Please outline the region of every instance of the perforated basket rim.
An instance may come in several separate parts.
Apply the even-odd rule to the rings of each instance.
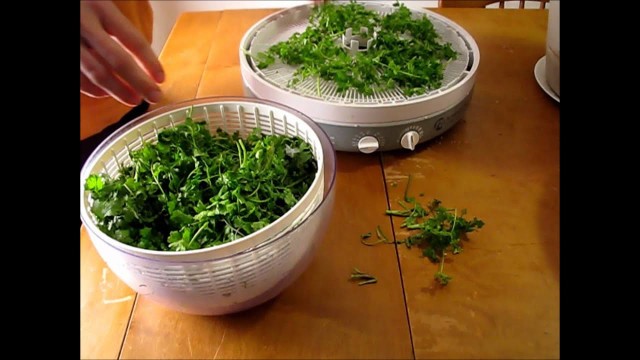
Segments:
[[[332,190],[335,179],[335,151],[331,142],[325,132],[307,116],[292,108],[272,101],[245,97],[205,97],[178,102],[166,105],[142,115],[116,131],[103,141],[94,151],[86,161],[81,171],[81,219],[90,234],[94,235],[108,245],[131,255],[160,260],[193,260],[194,256],[200,261],[226,258],[250,251],[266,243],[270,243],[285,235],[305,221],[307,217],[313,215],[322,204]],[[293,218],[288,220],[298,220],[297,226],[287,226],[269,237],[256,240],[256,232],[227,243],[202,249],[182,251],[167,251],[143,249],[123,243],[108,236],[97,227],[91,214],[86,205],[87,191],[84,190],[84,183],[89,175],[97,171],[91,171],[100,165],[97,162],[116,142],[139,127],[163,117],[191,107],[204,107],[217,105],[233,105],[271,107],[285,114],[289,122],[294,121],[302,121],[318,139],[319,148],[315,151],[323,161],[318,160],[318,168],[311,186],[301,199],[286,213],[278,219],[259,231],[269,228],[289,214],[299,205],[304,198],[313,195],[312,189],[319,184],[322,188],[318,190],[322,192],[320,202],[311,209],[302,209],[305,218],[299,219]],[[330,164],[329,168],[324,167],[325,163]]]

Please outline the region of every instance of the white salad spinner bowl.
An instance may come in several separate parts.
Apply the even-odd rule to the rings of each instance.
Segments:
[[[80,192],[81,196],[81,219],[95,248],[112,271],[136,292],[172,309],[190,314],[219,315],[242,311],[274,298],[293,282],[307,267],[324,235],[332,211],[336,165],[334,148],[326,133],[308,117],[293,109],[273,102],[244,97],[217,97],[198,99],[166,106],[150,112],[134,120],[111,135],[93,152],[81,170]],[[193,121],[206,121],[212,134],[219,128],[228,133],[238,132],[244,138],[256,127],[264,134],[277,134],[301,138],[311,146],[318,168],[314,180],[305,195],[285,214],[267,226],[249,235],[221,245],[197,250],[181,251],[158,251],[142,249],[125,244],[108,236],[99,229],[90,210],[92,202],[90,192],[85,190],[85,181],[92,174],[105,173],[111,176],[117,175],[120,167],[130,164],[129,152],[141,147],[144,142],[155,142],[159,131],[185,122],[189,113]]]

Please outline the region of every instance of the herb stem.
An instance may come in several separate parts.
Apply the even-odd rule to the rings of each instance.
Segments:
[[[126,183],[123,185],[125,189],[130,193],[128,194],[134,195],[133,191],[128,187]]]
[[[386,215],[403,217],[407,217],[411,215],[411,213],[407,210],[386,210],[385,213]]]
[[[196,232],[193,236],[189,242],[189,248],[191,248],[191,245],[193,242],[204,229],[205,228],[208,226],[208,222],[205,222]]]
[[[374,279],[371,279],[364,281],[359,282],[358,285],[361,286],[369,284],[377,283],[377,279],[376,278],[372,278]]]
[[[374,242],[368,242],[365,240],[369,236],[365,237],[361,236],[361,243],[368,246],[373,246],[381,243],[390,244],[398,244],[406,242],[404,241],[393,241],[389,240],[387,236],[383,233],[380,227],[380,225],[377,225],[376,229],[376,233],[378,240]]]
[[[370,284],[377,283],[377,279],[375,276],[368,274],[365,273],[356,268],[354,268],[351,275],[350,276],[350,280],[361,279],[363,279],[363,281],[358,282],[359,287],[360,286]]]
[[[238,151],[239,163],[241,168],[243,167],[246,159],[246,149],[242,140],[243,139],[238,139],[236,143],[236,144]]]
[[[166,195],[161,185],[157,176],[157,175],[153,169],[153,166],[151,166],[151,174],[153,179],[155,183],[158,187],[164,196],[166,197]]]
[[[404,198],[405,202],[411,202],[411,200],[408,195],[409,188],[412,180],[412,174],[409,174],[408,177],[407,184],[405,188],[404,194]]]
[[[388,243],[389,243],[389,241],[388,239],[382,231],[379,224],[378,226],[377,224],[376,228],[376,232],[378,239],[382,239],[383,242]]]
[[[384,240],[380,240],[380,239],[374,242],[367,242],[365,238],[361,238],[361,243],[368,246],[373,246],[382,243],[384,243]]]
[[[239,233],[240,234],[241,234],[239,229],[238,229],[234,227],[225,219],[223,219],[224,223],[232,229],[233,229],[234,233],[234,235],[237,239]]]
[[[454,209],[454,217],[452,227],[450,231],[450,235],[452,242],[454,239],[454,230],[456,225],[457,217],[457,209]]]

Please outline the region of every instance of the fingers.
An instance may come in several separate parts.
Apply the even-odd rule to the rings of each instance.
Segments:
[[[102,98],[107,97],[110,95],[99,87],[92,83],[85,75],[81,73],[80,76],[80,92],[88,96],[96,98]]]
[[[160,83],[164,81],[165,77],[163,69],[157,57],[142,34],[133,27],[129,26],[121,26],[128,20],[113,6],[105,8],[105,12],[101,19],[104,27],[106,31],[118,39],[133,55],[137,57],[149,74],[153,77],[156,82]]]
[[[98,87],[122,103],[132,106],[138,105],[142,99],[138,95],[121,80],[106,66],[105,62],[95,55],[85,46],[81,44],[80,51],[81,82],[83,74],[93,85]]]
[[[81,17],[81,38],[92,50],[93,54],[88,52],[86,46],[83,52],[81,45],[81,54],[82,64],[86,69],[81,69],[91,81],[127,104],[137,98],[134,93],[138,93],[151,103],[155,103],[161,100],[162,94],[158,86],[137,63],[133,56],[109,35],[102,26],[102,21],[108,18],[115,19],[114,21],[120,21],[119,26],[125,28],[125,34],[136,33],[135,29],[111,2],[87,2],[89,6],[101,7],[95,16]],[[133,91],[127,90],[126,83]],[[138,45],[137,40],[132,41]]]

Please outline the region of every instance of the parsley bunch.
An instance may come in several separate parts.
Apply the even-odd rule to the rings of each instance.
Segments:
[[[371,233],[361,234],[361,243],[368,246],[374,246],[380,244],[397,244],[404,243],[409,248],[416,246],[421,248],[424,256],[433,262],[440,264],[438,271],[434,274],[434,279],[443,286],[448,284],[452,277],[444,272],[444,261],[448,251],[456,255],[463,251],[461,240],[468,240],[467,233],[480,229],[484,226],[484,222],[476,217],[470,220],[464,218],[467,209],[463,209],[458,215],[457,210],[443,207],[440,200],[434,199],[425,208],[413,197],[408,196],[408,191],[411,180],[410,175],[404,195],[404,201],[399,201],[402,210],[386,210],[384,214],[405,218],[401,224],[402,228],[414,230],[413,234],[402,240],[390,240],[382,231],[379,224],[376,228],[377,241],[365,240],[371,237]]]
[[[90,210],[96,218],[98,227],[107,235],[126,244],[146,249],[183,251],[205,248],[229,242],[261,229],[276,220],[290,209],[305,194],[315,177],[317,165],[309,144],[299,138],[276,135],[262,135],[257,128],[244,140],[236,133],[228,134],[219,129],[212,136],[204,122],[197,123],[188,118],[185,123],[159,132],[157,144],[145,143],[141,148],[130,152],[131,165],[122,168],[117,177],[110,178],[103,174],[91,174],[85,183],[85,189],[90,192],[93,203]]]
[[[475,217],[471,220],[465,219],[466,209],[463,209],[459,215],[456,209],[449,209],[441,206],[441,201],[437,199],[432,200],[425,209],[413,198],[407,198],[410,207],[403,204],[404,210],[386,210],[387,215],[406,217],[400,226],[417,232],[402,241],[409,248],[415,245],[422,248],[424,256],[435,263],[441,263],[433,278],[442,285],[447,285],[452,278],[444,272],[444,261],[448,251],[456,255],[462,252],[462,239],[467,239],[467,233],[474,231],[483,227],[485,223]]]
[[[453,278],[444,272],[444,261],[448,251],[454,254],[459,254],[463,250],[461,240],[467,240],[467,233],[480,229],[484,226],[484,222],[476,217],[470,220],[465,219],[466,209],[463,209],[459,215],[456,210],[443,207],[440,200],[434,199],[428,204],[426,209],[413,197],[408,196],[408,191],[411,181],[411,176],[409,176],[404,195],[404,202],[400,201],[401,210],[386,210],[386,215],[404,217],[401,227],[417,231],[405,239],[396,243],[404,242],[408,249],[415,245],[422,248],[424,256],[435,263],[440,263],[439,269],[434,276],[435,280],[444,286]]]
[[[353,0],[343,6],[330,3],[312,8],[309,25],[304,32],[294,34],[286,41],[275,44],[266,51],[257,54],[257,65],[261,70],[273,64],[278,59],[286,64],[298,66],[289,85],[293,86],[310,77],[334,82],[339,93],[343,93],[352,88],[365,95],[372,95],[374,91],[383,91],[399,87],[407,97],[423,94],[428,90],[439,88],[442,82],[447,61],[457,58],[457,54],[452,48],[450,43],[442,43],[431,21],[425,16],[414,20],[410,10],[403,4],[395,2],[396,10],[385,16],[381,16],[359,4]],[[341,37],[347,28],[352,28],[355,36],[362,27],[367,27],[371,35],[375,29],[377,34],[368,50],[351,56],[341,44]],[[368,34],[357,34],[364,37]]]

